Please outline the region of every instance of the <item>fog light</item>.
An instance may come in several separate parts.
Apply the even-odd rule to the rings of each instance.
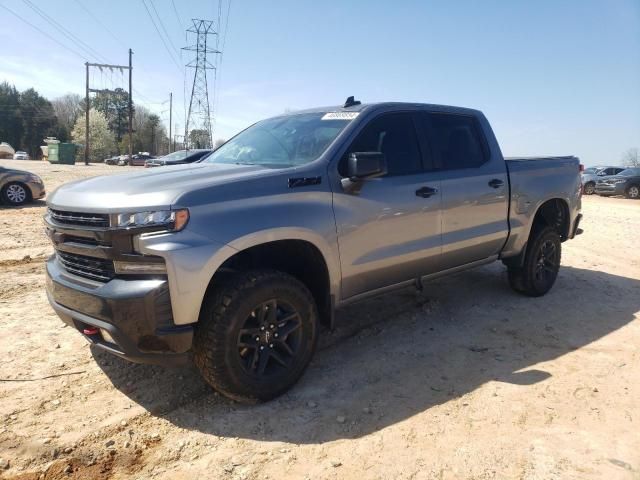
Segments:
[[[100,329],[100,332],[102,337],[104,341],[117,345],[117,344],[109,332],[105,329]]]
[[[118,274],[166,274],[166,265],[163,263],[132,262],[131,262],[114,261],[115,272]]]

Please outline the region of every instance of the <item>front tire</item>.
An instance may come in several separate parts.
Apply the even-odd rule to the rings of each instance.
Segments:
[[[524,261],[522,267],[509,267],[508,276],[511,287],[517,292],[527,296],[538,297],[547,293],[552,287],[556,280],[560,265],[561,257],[561,241],[557,232],[552,227],[545,227],[537,228],[535,226],[528,243]]]
[[[1,196],[4,203],[13,206],[19,206],[27,202],[30,198],[30,194],[28,188],[24,185],[18,182],[11,182],[4,186],[1,192]]]
[[[640,186],[636,185],[631,185],[626,189],[625,194],[626,198],[632,199],[636,199],[640,198]]]
[[[202,310],[194,341],[194,360],[204,379],[217,391],[235,400],[251,403],[269,400],[283,393],[296,383],[307,367],[316,349],[318,333],[318,312],[312,295],[302,283],[290,275],[272,270],[256,270],[225,277],[224,284],[213,288],[206,298]]]

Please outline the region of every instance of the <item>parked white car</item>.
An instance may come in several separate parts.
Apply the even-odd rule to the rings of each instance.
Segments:
[[[13,156],[13,159],[16,160],[28,160],[30,159],[28,153],[23,151],[16,151]]]

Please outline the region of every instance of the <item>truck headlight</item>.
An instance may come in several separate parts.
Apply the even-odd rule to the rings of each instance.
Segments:
[[[114,266],[116,274],[167,274],[165,262],[136,262],[114,261]]]
[[[171,210],[151,211],[143,212],[118,214],[116,217],[116,227],[123,228],[137,228],[155,226],[163,226],[170,231],[180,231],[185,227],[189,219],[189,213],[187,209],[180,209],[178,210]]]

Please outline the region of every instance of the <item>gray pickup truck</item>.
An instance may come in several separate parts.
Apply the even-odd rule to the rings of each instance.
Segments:
[[[512,289],[528,296],[543,296],[553,285],[560,267],[561,243],[576,236],[581,215],[580,163],[576,157],[522,158],[504,159],[486,117],[478,110],[426,104],[398,103],[361,104],[350,97],[343,106],[300,111],[261,121],[239,133],[202,162],[77,181],[63,185],[49,197],[45,224],[56,251],[46,264],[48,300],[63,321],[79,330],[93,345],[136,363],[178,364],[193,359],[207,382],[217,390],[237,400],[256,401],[271,399],[291,387],[306,369],[316,348],[320,323],[332,328],[336,308],[400,287],[421,286],[428,280],[499,260],[506,265]]]

